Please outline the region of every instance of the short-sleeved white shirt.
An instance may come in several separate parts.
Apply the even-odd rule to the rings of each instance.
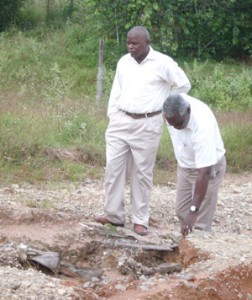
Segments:
[[[183,98],[190,103],[191,111],[190,119],[185,129],[178,130],[171,126],[168,127],[173,145],[176,158],[179,165],[183,168],[190,168],[195,169],[210,166],[216,164],[222,158],[225,153],[224,145],[216,119],[210,108],[204,103],[197,99],[185,94],[182,94]]]
[[[150,46],[150,50],[146,58],[139,64],[137,62],[129,53],[123,56],[118,62],[109,100],[108,109],[108,116],[119,110],[123,110],[132,113],[148,113],[162,110],[164,100],[168,97],[171,92],[182,92],[187,93],[191,87],[189,80],[184,72],[172,58],[159,52],[154,50]]]

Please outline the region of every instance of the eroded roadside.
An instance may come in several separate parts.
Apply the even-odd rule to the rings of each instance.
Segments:
[[[0,189],[0,276],[6,280],[0,280],[0,299],[149,299],[172,299],[176,300],[191,299],[252,299],[252,202],[251,196],[252,174],[245,174],[239,176],[227,175],[223,183],[212,233],[193,232],[186,240],[180,238],[178,222],[175,217],[174,207],[175,193],[174,184],[168,182],[166,186],[154,186],[151,208],[151,221],[150,232],[147,237],[136,236],[132,231],[129,211],[126,228],[104,227],[93,222],[93,215],[103,211],[103,182],[88,181],[78,184],[68,184],[55,187],[49,186],[39,188],[28,185],[21,186],[14,184]],[[33,264],[32,268],[22,265],[19,258],[18,248],[21,243],[43,251],[53,251],[59,254],[63,272],[52,273],[48,270],[41,270],[40,265]],[[126,191],[126,202],[128,202],[128,191]],[[76,276],[76,270],[81,270]],[[69,268],[73,266],[77,269]]]

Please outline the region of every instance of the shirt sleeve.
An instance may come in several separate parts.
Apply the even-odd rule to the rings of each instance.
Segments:
[[[169,64],[168,71],[168,77],[170,80],[171,85],[171,89],[170,94],[177,93],[187,93],[190,91],[191,87],[190,81],[185,73],[178,65],[175,61],[173,61]]]
[[[217,148],[216,144],[215,129],[213,122],[211,127],[207,127],[201,126],[197,131],[194,136],[194,142],[195,160],[196,168],[200,168],[207,167],[213,165],[217,163],[217,153],[216,148]]]
[[[114,78],[110,94],[108,105],[107,114],[109,118],[113,113],[118,112],[117,103],[119,100],[121,93],[121,87],[119,79],[118,66],[116,72],[116,73]]]

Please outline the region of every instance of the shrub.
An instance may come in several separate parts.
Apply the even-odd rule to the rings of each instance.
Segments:
[[[227,65],[220,63],[206,61],[202,63],[194,59],[193,64],[185,63],[185,68],[186,72],[190,78],[192,86],[191,94],[210,105],[213,109],[221,111],[230,111],[235,110],[244,111],[252,107],[252,71],[244,66],[232,65]]]

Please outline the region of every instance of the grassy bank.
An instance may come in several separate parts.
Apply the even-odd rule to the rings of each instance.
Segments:
[[[96,103],[96,83],[97,67],[94,58],[98,56],[98,50],[89,49],[90,44],[86,43],[84,36],[81,44],[73,39],[72,33],[78,32],[75,26],[69,26],[60,31],[26,34],[19,32],[11,32],[0,34],[0,86],[1,90],[0,99],[0,140],[0,154],[1,182],[17,182],[22,181],[34,183],[51,181],[55,182],[64,180],[79,181],[89,178],[103,177],[105,161],[105,142],[104,135],[107,124],[106,107],[114,69],[105,69],[105,75],[103,89],[103,102],[99,108]],[[180,62],[190,78],[193,87],[191,93],[209,104],[216,113],[221,129],[227,151],[228,171],[233,172],[250,171],[252,166],[252,103],[251,70],[243,64],[231,63],[197,62],[184,62]],[[158,153],[155,171],[155,183],[164,183],[173,179],[176,165],[172,148],[166,127],[163,134]]]

